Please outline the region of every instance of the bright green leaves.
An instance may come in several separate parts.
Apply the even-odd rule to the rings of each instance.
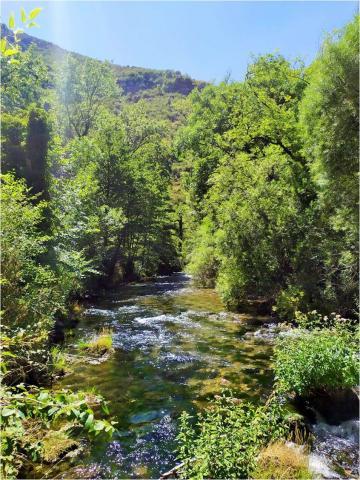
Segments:
[[[188,225],[184,253],[188,256],[190,272],[204,285],[216,285],[228,307],[237,308],[248,295],[264,295],[272,299],[289,286],[304,292],[302,304],[323,309],[341,309],[341,313],[356,311],[357,259],[358,192],[357,185],[358,141],[358,24],[356,19],[338,37],[327,41],[319,57],[307,72],[299,61],[291,65],[282,55],[262,55],[250,65],[244,82],[211,86],[190,95],[191,109],[187,125],[179,132],[176,143],[178,155],[183,164],[182,183],[185,192],[184,203],[185,221]]]
[[[37,7],[30,11],[29,15],[28,16],[29,20],[34,20],[39,14],[42,10],[42,8],[41,7]]]
[[[318,214],[313,228],[324,233],[316,239],[317,248],[313,245],[307,247],[312,251],[312,256],[319,259],[320,266],[325,265],[323,274],[320,281],[326,286],[320,294],[323,303],[333,310],[349,315],[358,308],[358,232],[359,218],[358,163],[359,141],[358,131],[359,121],[359,16],[356,17],[342,30],[327,38],[316,60],[309,69],[309,84],[301,104],[301,128],[304,141],[304,148],[313,180],[316,185],[318,196],[316,207]]]
[[[351,330],[334,328],[320,330],[316,329],[312,331],[294,330],[292,335],[278,341],[275,353],[275,371],[278,390],[283,393],[295,393],[299,395],[308,395],[312,392],[325,390],[330,391],[355,386],[358,382],[358,346],[357,337]]]
[[[14,114],[15,113],[25,115],[20,111],[29,107],[34,102],[37,106],[43,102],[46,93],[43,87],[48,80],[48,70],[41,56],[35,54],[33,47],[31,47],[25,52],[18,51],[16,56],[11,57],[12,61],[3,61],[1,66],[2,68],[2,81],[1,88],[3,112]],[[7,39],[3,37],[1,46],[7,50],[17,48],[6,43]],[[4,52],[3,56],[8,55]]]
[[[22,23],[25,23],[27,19],[27,16],[24,9],[22,8],[20,9],[21,19]]]
[[[6,474],[8,478],[15,478],[23,462],[30,459],[35,462],[43,459],[44,454],[48,458],[49,437],[59,433],[68,444],[77,444],[70,436],[75,423],[82,429],[82,433],[94,438],[100,434],[111,437],[115,431],[114,422],[103,419],[96,419],[93,411],[90,407],[88,397],[82,392],[75,393],[65,390],[54,392],[33,387],[31,392],[19,385],[17,390],[2,388],[2,405],[1,414],[2,436],[2,458],[1,473]],[[92,400],[97,402],[101,407],[107,408],[101,396],[94,396]],[[29,423],[36,425],[35,434],[26,429]],[[59,431],[59,423],[62,427]]]
[[[30,28],[37,25],[33,20],[39,15],[42,10],[42,8],[41,7],[37,7],[30,11],[27,15],[25,11],[21,6],[20,11],[20,18],[22,23],[28,28]],[[11,12],[8,23],[9,28],[13,30],[15,27],[15,14]]]
[[[185,411],[180,418],[180,430],[177,438],[179,443],[178,452],[179,458],[184,464],[181,473],[181,477],[198,479],[209,478],[251,478],[251,474],[256,465],[257,457],[261,449],[269,443],[286,436],[289,430],[284,417],[283,410],[275,398],[268,401],[266,406],[255,406],[232,397],[229,391],[216,398],[204,412],[198,415],[196,424]]]
[[[189,194],[188,203],[189,221],[197,225],[200,219],[208,224],[208,241],[203,241],[204,227],[199,227],[187,240],[190,253],[192,273],[205,285],[217,284],[223,298],[229,307],[236,308],[241,300],[249,294],[272,295],[278,281],[287,274],[283,271],[289,269],[296,238],[301,234],[301,222],[298,214],[302,201],[299,195],[306,172],[299,148],[300,143],[296,127],[297,109],[305,84],[301,67],[293,66],[282,57],[269,55],[259,58],[251,65],[245,82],[241,84],[224,84],[208,87],[199,94],[192,94],[193,110],[188,124],[179,135],[178,146],[180,154],[188,164],[188,172],[183,177],[184,185]]]
[[[11,13],[8,21],[8,25],[10,29],[14,29],[15,27],[15,14],[13,13]]]
[[[0,52],[2,58],[12,57],[16,55],[20,52],[19,43],[19,39],[18,35],[24,32],[22,29],[15,29],[16,24],[14,11],[9,15],[8,24],[9,30],[13,30],[14,39],[11,43],[5,36],[1,40],[1,45]],[[21,22],[25,25],[23,26],[29,28],[38,26],[35,22],[31,21],[36,18],[41,11],[43,9],[39,7],[32,10],[28,16],[23,8],[20,9],[20,14]],[[7,62],[10,64],[16,64],[18,60],[12,58]]]

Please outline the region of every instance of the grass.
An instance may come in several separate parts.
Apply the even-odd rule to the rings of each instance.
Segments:
[[[60,347],[56,346],[51,349],[52,368],[55,374],[62,375],[69,371],[68,365],[68,361],[65,354],[64,353],[61,349]]]
[[[42,457],[45,462],[50,463],[54,463],[71,450],[72,450],[78,446],[78,442],[68,437],[65,432],[61,431],[50,431],[44,438],[42,443],[43,443]]]
[[[81,342],[78,346],[82,349],[95,354],[104,354],[110,352],[112,349],[112,330],[108,328],[103,328],[98,335],[94,336],[90,341],[86,342]]]
[[[280,480],[311,479],[312,477],[308,467],[308,457],[297,447],[293,447],[289,446],[284,443],[279,441],[271,444],[264,449],[259,455],[258,464],[251,476],[255,479],[276,479]]]

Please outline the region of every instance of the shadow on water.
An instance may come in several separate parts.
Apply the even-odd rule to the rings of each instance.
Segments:
[[[110,359],[98,365],[83,363],[75,366],[73,373],[62,380],[60,386],[75,389],[85,389],[94,388],[108,400],[111,413],[117,422],[118,431],[110,441],[98,441],[87,455],[72,460],[73,464],[63,462],[57,478],[156,478],[162,472],[174,465],[176,458],[174,454],[177,419],[182,410],[192,412],[205,406],[210,398],[225,387],[230,388],[240,397],[258,402],[263,400],[271,387],[272,381],[269,358],[272,352],[271,346],[244,334],[270,321],[264,317],[255,319],[246,315],[227,313],[214,290],[201,290],[191,287],[189,277],[180,273],[167,277],[158,277],[154,282],[131,284],[109,293],[89,306],[68,345],[69,349],[79,340],[86,339],[105,326],[113,329],[113,343],[115,351]]]

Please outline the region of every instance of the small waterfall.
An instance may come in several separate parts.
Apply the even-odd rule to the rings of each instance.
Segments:
[[[312,454],[310,454],[309,465],[311,471],[319,478],[359,478],[359,419],[352,419],[344,422],[338,425],[330,425],[321,420],[313,426],[313,432],[315,437]]]

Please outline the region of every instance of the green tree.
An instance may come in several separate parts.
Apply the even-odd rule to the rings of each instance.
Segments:
[[[117,85],[113,69],[109,63],[104,63],[88,58],[83,58],[73,55],[69,55],[65,65],[63,65],[58,75],[59,80],[58,85],[58,96],[59,108],[66,125],[69,130],[70,134],[80,137],[87,135],[94,123],[102,107],[111,107],[119,95],[120,91]]]
[[[353,315],[357,300],[358,262],[358,164],[359,142],[358,132],[359,124],[359,19],[357,15],[353,21],[342,30],[326,39],[318,57],[309,69],[310,82],[301,105],[302,126],[305,144],[304,148],[316,187],[318,196],[314,211],[314,216],[311,234],[304,253],[317,259],[317,292],[321,295],[322,304],[329,308],[339,310],[344,314]]]
[[[41,56],[37,53],[32,46],[27,51],[23,52],[19,51],[13,61],[9,61],[6,57],[1,56],[1,78],[2,76],[1,86],[2,108],[4,112],[8,112],[13,114],[27,108],[32,104],[43,107],[44,102],[46,97],[45,90],[49,83],[49,77],[48,70]]]
[[[46,114],[42,109],[30,109],[27,130],[27,134],[25,152],[26,150],[26,179],[28,184],[31,188],[32,194],[41,194],[42,198],[47,199],[48,197],[48,170],[47,163],[48,145],[50,138],[50,134],[48,122]]]
[[[265,295],[271,297],[286,283],[294,268],[293,262],[298,241],[305,235],[303,213],[310,203],[314,195],[306,162],[301,151],[302,144],[298,126],[298,105],[306,84],[303,66],[292,65],[279,55],[266,55],[258,58],[249,68],[245,83],[224,83],[217,87],[209,87],[193,95],[194,111],[190,116],[188,126],[179,134],[178,147],[181,156],[188,166],[183,175],[183,181],[188,194],[187,221],[190,225],[185,248],[190,254],[190,268],[194,274],[204,284],[216,283],[224,299],[230,306],[235,307],[249,295]],[[195,224],[202,221],[198,230]]]

